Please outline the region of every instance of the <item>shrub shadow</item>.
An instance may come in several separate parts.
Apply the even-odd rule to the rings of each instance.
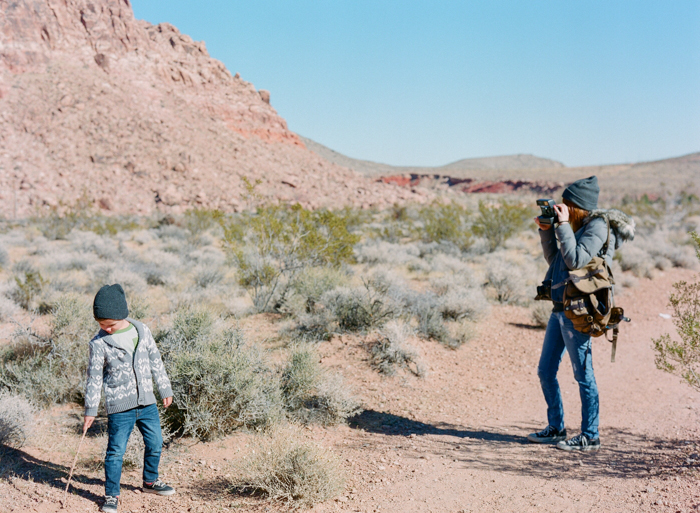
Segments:
[[[530,330],[535,331],[540,331],[544,332],[546,328],[539,326],[530,324],[518,323],[509,322],[508,324],[517,328]]]
[[[683,473],[700,469],[700,458],[690,452],[695,450],[693,441],[654,438],[625,430],[610,428],[601,430],[602,449],[595,453],[568,452],[559,450],[552,444],[534,444],[527,441],[526,434],[535,430],[534,426],[518,425],[479,429],[471,429],[449,424],[428,424],[389,413],[366,410],[349,419],[349,426],[354,429],[390,436],[433,435],[441,438],[415,439],[423,445],[419,452],[431,452],[435,455],[450,459],[460,467],[532,476],[548,479],[556,479],[613,477],[626,479]]]

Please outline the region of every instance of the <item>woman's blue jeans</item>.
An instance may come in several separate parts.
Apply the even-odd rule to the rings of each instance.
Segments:
[[[564,429],[564,413],[560,387],[557,378],[557,374],[564,352],[568,351],[573,368],[575,380],[578,382],[582,408],[582,420],[581,431],[590,439],[598,439],[599,411],[599,397],[592,362],[592,346],[590,337],[576,330],[564,312],[552,312],[546,330],[541,357],[538,367],[538,374],[543,392],[547,405],[548,424],[559,430]]]
[[[105,460],[105,496],[119,496],[123,458],[129,437],[134,427],[137,426],[143,437],[145,446],[144,457],[143,482],[152,483],[158,479],[158,470],[163,442],[159,415],[156,403],[146,406],[141,406],[122,412],[108,415],[108,442]]]

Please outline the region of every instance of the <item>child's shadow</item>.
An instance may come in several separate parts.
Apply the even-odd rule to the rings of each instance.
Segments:
[[[0,477],[14,476],[20,479],[42,483],[63,491],[65,487],[70,471],[69,467],[38,459],[21,450],[0,446]],[[74,494],[97,503],[101,502],[103,496],[94,493],[81,485],[104,485],[104,480],[93,478],[74,472],[69,493]],[[137,490],[134,486],[121,484],[122,489],[131,490]]]

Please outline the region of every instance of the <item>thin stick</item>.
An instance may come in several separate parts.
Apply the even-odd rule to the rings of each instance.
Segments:
[[[62,504],[62,509],[64,509],[66,504],[67,493],[72,479],[72,477],[77,461],[81,448],[87,432],[87,428],[83,432],[72,466],[70,472],[69,477],[64,493]]]

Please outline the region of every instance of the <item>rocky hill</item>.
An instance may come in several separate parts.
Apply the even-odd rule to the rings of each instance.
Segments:
[[[197,42],[168,24],[153,25],[135,19],[128,0],[0,0],[0,215],[8,218],[29,216],[49,207],[71,204],[84,196],[104,210],[116,213],[149,213],[157,209],[177,212],[194,206],[215,207],[229,211],[245,208],[243,179],[260,180],[257,192],[273,201],[295,201],[309,207],[350,205],[363,206],[389,204],[402,199],[421,199],[409,190],[367,179],[308,150],[270,104],[270,94],[231,74],[222,63],[210,57],[203,42]]]

